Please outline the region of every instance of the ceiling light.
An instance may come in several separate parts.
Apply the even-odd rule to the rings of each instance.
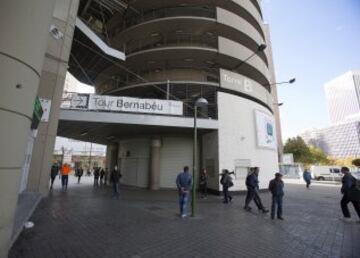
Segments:
[[[187,62],[192,62],[194,60],[190,58],[186,58],[186,59],[183,60]]]
[[[88,133],[89,132],[85,131],[79,134],[82,136],[84,136],[88,134]]]

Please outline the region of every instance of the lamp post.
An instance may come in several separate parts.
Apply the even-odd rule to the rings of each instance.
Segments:
[[[192,195],[192,204],[191,208],[192,208],[191,216],[194,217],[195,215],[196,189],[197,175],[196,170],[197,172],[197,164],[196,160],[197,152],[197,115],[198,107],[204,107],[208,105],[208,101],[204,98],[200,97],[202,98],[197,99],[194,105],[194,133],[193,152],[193,176]]]
[[[253,57],[255,55],[260,52],[262,52],[266,49],[267,45],[265,44],[260,44],[255,52],[249,56],[249,57],[242,61],[233,68],[232,70],[235,70],[241,66],[247,61]]]
[[[284,84],[293,84],[296,80],[296,78],[293,78],[287,81],[277,82],[276,82],[269,84],[263,84],[263,86],[270,86]]]

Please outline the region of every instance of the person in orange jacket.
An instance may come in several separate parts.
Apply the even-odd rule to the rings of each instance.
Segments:
[[[66,190],[67,189],[68,181],[68,175],[69,175],[71,171],[71,167],[66,162],[62,167],[61,173],[62,175],[62,186],[63,190]]]

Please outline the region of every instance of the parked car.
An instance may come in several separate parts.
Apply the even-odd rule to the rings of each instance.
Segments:
[[[311,173],[316,180],[323,181],[325,180],[330,181],[341,181],[342,178],[341,167],[337,166],[311,166],[310,169]]]

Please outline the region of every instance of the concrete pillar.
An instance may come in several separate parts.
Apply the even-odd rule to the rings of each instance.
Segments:
[[[116,145],[108,145],[106,151],[106,166],[109,170],[109,171],[113,170],[114,166],[117,165],[119,166],[118,161],[118,146]]]
[[[0,30],[1,34],[0,47],[0,85],[1,89],[0,100],[0,145],[2,149],[0,157],[0,258],[7,257],[13,226],[15,210],[17,203],[21,171],[25,156],[25,151],[33,110],[33,103],[36,96],[48,38],[51,18],[54,6],[54,0],[34,0],[30,1],[16,0],[0,0]]]
[[[38,192],[45,196],[48,192],[49,176],[53,156],[53,152],[57,131],[61,100],[68,65],[76,19],[79,2],[79,0],[56,0],[51,25],[56,27],[63,35],[57,38],[53,36],[49,35],[45,61],[42,68],[38,96],[51,101],[50,113],[48,121],[41,122],[38,129],[38,134],[35,140],[28,181],[27,191]]]
[[[160,153],[161,143],[161,139],[157,138],[153,139],[152,138],[151,147],[151,164],[149,186],[150,190],[159,190],[160,186]]]
[[[265,34],[267,47],[265,51],[266,51],[268,59],[270,75],[271,92],[273,100],[273,105],[272,107],[273,111],[275,120],[276,132],[278,151],[278,158],[281,163],[283,152],[283,147],[282,136],[281,125],[279,108],[278,103],[277,85],[276,84],[275,70],[272,52],[272,46],[270,34],[270,29],[268,24],[264,25],[265,30]]]

